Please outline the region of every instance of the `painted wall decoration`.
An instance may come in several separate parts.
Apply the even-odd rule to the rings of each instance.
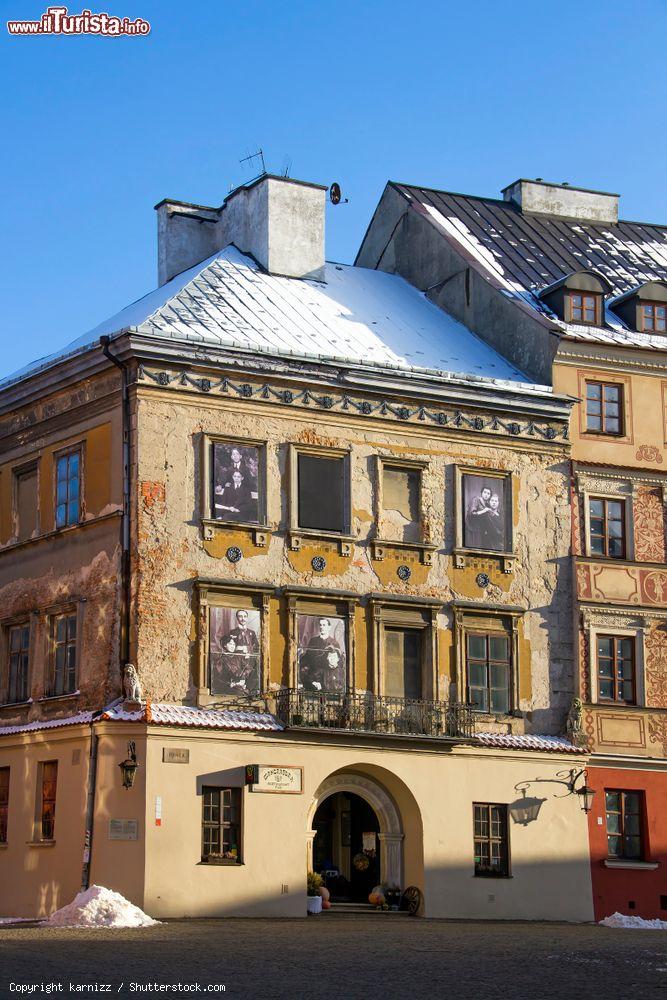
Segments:
[[[508,480],[500,478],[473,474],[463,474],[462,479],[463,505],[463,533],[464,547],[468,548],[509,552],[509,541],[507,527],[507,514],[509,502]]]
[[[346,670],[346,637],[345,620],[335,617],[299,614],[297,618],[298,641],[297,662],[297,684],[304,691],[324,693],[340,693],[345,690]]]
[[[217,519],[235,522],[259,523],[259,448],[235,443],[218,443],[213,444],[213,469],[212,516]]]
[[[257,693],[261,688],[261,628],[259,611],[254,609],[219,607],[210,607],[209,661],[210,665],[210,690],[213,695],[235,694],[239,695]]]
[[[645,670],[646,704],[657,708],[667,708],[667,633],[665,624],[661,622],[653,624],[647,631],[645,637]]]
[[[645,487],[639,489],[635,497],[633,509],[635,530],[635,557],[637,561],[658,562],[666,562],[664,508],[661,491]]]

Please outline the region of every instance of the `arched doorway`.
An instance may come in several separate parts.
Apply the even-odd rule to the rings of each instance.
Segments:
[[[400,816],[395,804],[384,787],[368,775],[340,772],[326,779],[318,788],[310,808],[308,820],[308,870],[319,871],[318,865],[331,872],[338,871],[339,876],[327,876],[334,899],[366,900],[372,886],[382,881],[403,888],[403,833]],[[354,866],[354,858],[365,853],[369,861],[368,869]]]

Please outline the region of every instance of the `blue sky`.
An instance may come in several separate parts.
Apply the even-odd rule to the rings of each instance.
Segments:
[[[492,196],[519,175],[620,192],[622,217],[667,223],[665,101],[667,5],[661,0],[630,6],[617,0],[550,3],[429,0],[412,6],[388,0],[305,2],[118,0],[89,8],[151,21],[151,35],[139,38],[13,38],[6,33],[5,19],[38,18],[47,6],[21,0],[2,0],[0,72],[2,147],[0,376],[62,346],[156,285],[154,205],[164,196],[217,205],[232,186],[253,175],[238,160],[261,145],[269,170],[281,172],[289,161],[292,176],[324,183],[339,180],[350,204],[328,209],[327,258],[351,262],[387,178]]]

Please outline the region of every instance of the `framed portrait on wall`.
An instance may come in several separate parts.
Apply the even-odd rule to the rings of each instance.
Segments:
[[[212,469],[211,516],[216,519],[224,521],[259,524],[261,519],[261,500],[260,496],[261,482],[260,467],[261,453],[259,447],[238,442],[225,442],[215,441],[212,446],[213,452]]]
[[[346,690],[346,624],[344,619],[325,615],[297,614],[298,645],[297,650],[297,687],[305,692],[334,693],[340,694]]]
[[[511,552],[510,518],[511,514],[510,477],[465,473],[461,477],[463,523],[462,524],[463,544],[465,548],[503,552]]]
[[[252,608],[216,607],[210,607],[209,624],[209,657],[210,691],[212,695],[247,694],[258,694],[261,689],[261,631],[260,612]]]

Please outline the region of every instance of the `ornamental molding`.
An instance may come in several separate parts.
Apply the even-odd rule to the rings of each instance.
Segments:
[[[613,474],[595,474],[576,472],[576,478],[578,493],[601,493],[607,495],[630,496],[635,492],[635,484],[630,477]]]
[[[607,355],[584,353],[573,351],[564,351],[560,345],[555,360],[556,364],[566,358],[579,362],[596,362],[603,365],[613,365],[617,372],[630,374],[637,369],[641,369],[662,372],[667,372],[667,362],[659,363],[638,360],[626,361],[619,367],[618,358],[611,354]],[[657,353],[657,349],[644,347],[636,345],[619,345],[620,350],[624,352],[630,349],[641,351],[647,350]]]
[[[541,422],[530,420],[506,420],[494,415],[487,416],[467,410],[419,405],[405,405],[383,398],[356,399],[346,393],[327,392],[321,393],[309,389],[297,390],[265,383],[238,382],[227,377],[217,378],[195,376],[185,372],[174,373],[163,370],[152,370],[141,364],[137,370],[136,383],[155,384],[159,388],[185,389],[206,395],[225,396],[235,399],[303,409],[314,408],[320,410],[341,411],[368,418],[392,418],[403,423],[424,423],[456,430],[460,429],[556,443],[569,442],[567,421]]]
[[[584,627],[589,628],[601,627],[633,630],[647,628],[652,620],[666,620],[667,612],[649,611],[641,611],[624,613],[612,608],[587,608],[581,608],[581,617]]]

